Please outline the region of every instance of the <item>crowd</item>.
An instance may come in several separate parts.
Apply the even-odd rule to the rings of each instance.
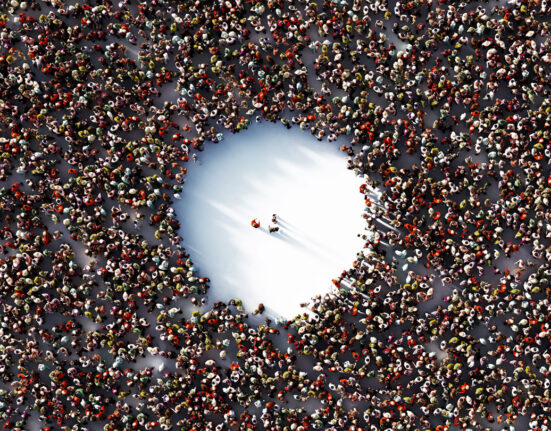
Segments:
[[[10,1],[0,8],[0,406],[2,429],[24,430],[37,418],[43,430],[313,430],[451,430],[514,429],[547,430],[551,428],[550,276],[551,198],[551,52],[549,12],[546,0],[512,0],[505,3],[438,0],[276,0]],[[329,143],[344,137],[348,168],[367,179],[359,191],[365,198],[365,246],[351,266],[333,281],[333,292],[313,298],[309,314],[273,321],[260,306],[251,317],[238,299],[226,303],[208,301],[209,274],[199,274],[183,245],[172,201],[185,188],[186,164],[197,159],[206,142],[221,142],[224,133],[236,133],[263,119],[302,129]],[[162,358],[162,369],[141,366],[143,358]]]

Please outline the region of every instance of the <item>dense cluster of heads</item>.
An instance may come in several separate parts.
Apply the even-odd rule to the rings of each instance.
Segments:
[[[2,428],[22,431],[38,420],[43,430],[313,430],[404,430],[551,429],[550,281],[551,191],[551,49],[547,0],[512,0],[506,3],[436,1],[282,0],[10,1],[0,9],[0,411]],[[308,131],[320,140],[343,142],[349,168],[365,178],[365,246],[349,269],[333,280],[333,292],[314,298],[308,313],[283,321],[249,315],[238,299],[226,303],[207,301],[208,274],[199,274],[183,245],[172,201],[185,186],[186,167],[208,143],[266,120]]]

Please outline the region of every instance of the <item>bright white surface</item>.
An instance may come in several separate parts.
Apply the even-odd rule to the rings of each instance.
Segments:
[[[191,161],[181,200],[175,203],[175,208],[182,225],[180,232],[185,245],[201,275],[211,279],[209,302],[239,298],[250,313],[262,302],[269,317],[291,317],[306,310],[299,306],[315,295],[329,292],[333,280],[345,269],[349,268],[363,244],[357,234],[362,233],[365,225],[362,215],[364,208],[363,198],[359,191],[361,180],[346,168],[346,158],[335,143],[319,142],[308,133],[296,128],[289,130],[278,124],[264,123],[253,125],[247,130],[235,135],[228,134],[220,144],[208,144],[195,165]],[[278,215],[280,232],[270,234],[268,230],[273,212]],[[250,225],[252,218],[258,218],[262,225],[256,230]]]

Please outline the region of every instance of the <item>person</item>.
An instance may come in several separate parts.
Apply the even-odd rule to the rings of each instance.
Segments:
[[[251,226],[256,229],[260,227],[260,221],[256,218],[254,218],[251,222]]]
[[[254,315],[262,314],[265,310],[265,306],[261,303],[259,303],[257,307],[253,312]]]
[[[273,225],[269,225],[269,232],[271,233],[278,232],[280,229],[278,225],[277,227],[278,221],[277,216],[275,213],[272,215],[272,219],[271,221]]]

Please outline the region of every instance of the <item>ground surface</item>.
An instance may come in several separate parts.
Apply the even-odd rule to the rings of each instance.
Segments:
[[[288,318],[303,311],[299,304],[309,300],[313,295],[326,293],[330,288],[332,279],[338,277],[343,270],[349,267],[363,243],[357,235],[363,231],[365,223],[361,216],[365,206],[359,187],[362,181],[346,168],[346,159],[334,143],[320,142],[298,128],[287,130],[281,125],[265,123],[239,134],[229,136],[220,144],[209,144],[197,163],[191,167],[181,200],[175,204],[185,248],[189,251],[201,275],[211,278],[210,301],[241,298],[247,310],[254,310],[259,303],[263,303],[271,317],[284,316]],[[273,212],[278,214],[280,232],[268,233]],[[253,218],[258,218],[262,225],[255,230],[250,223]]]

